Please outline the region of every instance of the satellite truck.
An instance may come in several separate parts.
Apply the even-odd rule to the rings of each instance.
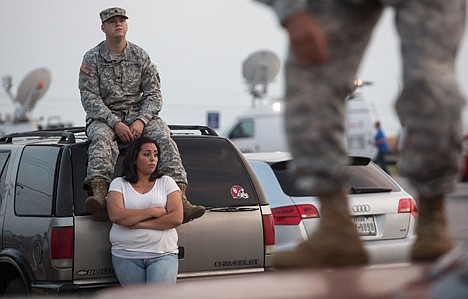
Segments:
[[[34,108],[38,100],[42,98],[48,89],[51,81],[51,74],[49,70],[45,68],[39,68],[30,72],[21,82],[18,88],[16,95],[12,92],[13,81],[11,76],[4,76],[2,82],[7,95],[11,98],[15,107],[13,115],[9,114],[10,113],[4,115],[0,114],[0,137],[10,133],[29,131],[44,128],[55,128],[67,126],[71,126],[71,124],[62,122],[60,116],[52,116],[48,118],[48,123],[44,126],[40,125],[38,120],[31,118],[31,112]]]
[[[267,97],[268,84],[273,81],[280,68],[280,61],[276,54],[270,51],[265,50],[252,53],[243,63],[243,75],[248,86],[249,91],[252,96],[252,107],[235,118],[234,122],[219,134],[228,138],[236,144],[242,152],[256,152],[289,151],[284,125],[283,104],[281,100]],[[362,95],[359,90],[365,86],[372,85],[370,81],[355,80],[354,89],[347,98],[346,131],[346,142],[348,154],[352,156],[361,156],[375,158],[377,151],[373,143],[375,131],[375,114],[371,106]]]

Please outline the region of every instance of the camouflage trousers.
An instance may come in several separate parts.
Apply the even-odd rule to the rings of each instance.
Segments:
[[[88,150],[89,159],[88,157],[87,175],[84,183],[88,183],[95,179],[103,179],[109,183],[114,175],[115,166],[119,153],[119,151],[114,130],[105,123],[95,120],[88,125],[86,130],[87,136],[92,140]],[[159,146],[161,153],[159,164],[159,171],[171,177],[178,183],[183,183],[188,184],[186,171],[184,167],[176,144],[170,136],[170,130],[166,123],[158,116],[149,121],[145,127],[142,135],[150,138],[156,141]]]
[[[464,27],[466,8],[466,0],[412,0],[408,1],[394,0],[381,1],[365,0],[309,0],[308,7],[329,36],[330,61],[321,66],[306,66],[297,64],[291,50],[286,65],[285,123],[290,148],[295,160],[295,170],[300,178],[297,183],[298,187],[324,196],[348,185],[347,160],[345,144],[345,99],[351,90],[361,60],[375,26],[387,4],[394,9],[396,26],[401,42],[403,69],[402,91],[396,102],[396,109],[401,122],[407,133],[404,143],[401,173],[409,178],[420,193],[432,196],[450,192],[458,179],[462,145],[461,110],[464,104],[464,99],[459,89],[455,72],[455,59]]]

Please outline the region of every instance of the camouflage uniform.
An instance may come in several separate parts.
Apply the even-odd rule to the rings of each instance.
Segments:
[[[103,179],[108,183],[112,180],[116,160],[119,154],[116,135],[113,128],[120,120],[128,125],[138,119],[144,122],[145,126],[142,134],[156,140],[161,150],[160,171],[173,178],[176,182],[187,184],[187,176],[176,145],[170,135],[170,131],[167,125],[158,115],[162,108],[162,99],[159,76],[156,66],[152,63],[148,54],[141,48],[129,42],[122,54],[117,60],[113,60],[106,45],[105,40],[84,55],[83,62],[79,76],[79,86],[82,104],[86,112],[86,133],[92,142],[89,148],[89,155],[87,175],[84,183],[88,184],[95,179]]]
[[[401,167],[402,174],[408,177],[422,195],[436,195],[445,194],[454,188],[459,174],[462,132],[460,115],[464,100],[457,84],[455,72],[455,58],[464,27],[466,8],[466,0],[381,0],[313,0],[307,1],[257,0],[273,6],[282,22],[298,10],[306,8],[310,10],[329,38],[330,61],[320,66],[305,66],[297,64],[291,53],[286,64],[286,128],[292,153],[296,161],[296,169],[301,176],[297,185],[323,195],[330,194],[346,185],[348,178],[345,168],[347,162],[344,138],[345,98],[350,91],[364,52],[371,36],[372,31],[379,19],[385,6],[392,6],[395,12],[395,23],[402,43],[403,71],[403,88],[396,105],[399,117],[407,132],[404,147],[404,160]]]

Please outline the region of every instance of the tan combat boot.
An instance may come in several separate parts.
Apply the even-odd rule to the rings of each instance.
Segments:
[[[416,230],[417,238],[412,248],[411,255],[411,259],[416,262],[433,261],[452,249],[453,243],[448,231],[444,206],[444,196],[439,196],[430,198],[421,196],[418,205],[418,217]]]
[[[191,204],[188,200],[186,196],[186,191],[187,185],[183,183],[177,183],[177,184],[181,190],[182,195],[183,211],[183,223],[186,223],[194,219],[201,217],[205,212],[205,208],[202,206],[196,206]]]
[[[302,268],[325,267],[333,267],[363,265],[368,262],[368,257],[358,234],[349,214],[347,197],[343,190],[320,198],[321,207],[320,211],[321,215],[320,223],[318,228],[307,241],[301,244],[294,250],[287,252],[282,252],[276,253],[273,263],[275,268]]]
[[[99,221],[105,221],[109,219],[107,212],[106,202],[106,198],[108,191],[108,187],[106,181],[101,179],[96,179],[98,180],[93,180],[90,184],[94,195],[88,197],[85,202],[86,210],[94,215],[95,219]]]

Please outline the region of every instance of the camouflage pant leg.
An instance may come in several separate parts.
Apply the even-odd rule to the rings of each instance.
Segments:
[[[396,24],[401,39],[404,68],[403,89],[396,106],[399,117],[407,133],[403,147],[403,154],[404,158],[401,168],[402,174],[408,177],[420,193],[431,196],[445,194],[453,189],[458,180],[462,145],[461,111],[464,104],[464,100],[457,84],[455,69],[456,55],[463,33],[466,9],[466,0],[420,0],[418,1],[406,1],[395,7],[396,13]]]
[[[88,125],[86,132],[87,136],[92,140],[88,150],[88,158],[87,175],[84,182],[89,184],[93,179],[103,179],[108,183],[110,182],[113,176],[116,162],[119,152],[117,143],[115,140],[115,134],[112,128],[111,128],[106,124],[96,120]]]
[[[159,163],[159,171],[173,178],[178,183],[183,183],[188,184],[186,171],[184,167],[176,144],[170,135],[170,130],[165,122],[160,117],[156,117],[149,122],[145,127],[143,134],[148,137],[154,139],[157,143],[161,151],[161,155]]]
[[[344,144],[346,97],[352,89],[357,69],[369,40],[373,28],[381,15],[382,7],[378,2],[369,2],[365,5],[356,6],[340,0],[328,0],[326,1],[309,1],[309,7],[329,37],[330,51],[330,61],[321,66],[302,66],[297,64],[292,53],[288,58],[286,69],[285,124],[290,148],[295,161],[295,170],[299,176],[297,186],[302,189],[320,195],[325,195],[346,187],[348,180],[346,168],[348,161]]]

